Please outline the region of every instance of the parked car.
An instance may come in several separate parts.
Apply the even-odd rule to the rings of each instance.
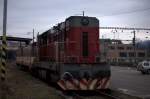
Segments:
[[[150,61],[144,61],[140,62],[137,66],[137,69],[139,72],[140,70],[142,74],[150,74]]]

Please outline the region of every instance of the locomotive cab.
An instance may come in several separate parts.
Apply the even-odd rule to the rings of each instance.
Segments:
[[[66,52],[66,58],[65,62],[72,62],[73,59],[75,62],[76,63],[95,63],[99,61],[96,61],[96,57],[98,56],[100,51],[99,50],[99,21],[95,17],[77,16],[72,16],[66,19],[66,29],[67,27],[66,34],[66,40],[67,46],[66,44],[66,49],[70,49]]]

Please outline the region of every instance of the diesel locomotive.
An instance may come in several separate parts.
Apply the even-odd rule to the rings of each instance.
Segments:
[[[100,54],[99,33],[99,21],[98,19],[94,17],[82,16],[69,16],[65,21],[54,26],[52,28],[37,36],[37,41],[36,45],[32,46],[26,46],[23,48],[19,49],[16,64],[22,67],[25,67],[35,75],[39,76],[39,77],[58,84],[63,90],[89,90],[108,89],[109,87],[111,74],[110,67],[107,63],[106,61],[102,61]]]

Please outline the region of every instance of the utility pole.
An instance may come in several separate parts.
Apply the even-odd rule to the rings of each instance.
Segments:
[[[84,10],[83,12],[83,17],[84,15]]]
[[[34,57],[34,38],[35,40],[34,33],[34,28],[33,31],[33,42],[32,46],[33,50],[32,49],[32,54]]]
[[[115,39],[115,32],[113,32],[114,36],[114,41]]]
[[[2,51],[1,64],[1,79],[4,83],[6,76],[5,78],[6,74],[6,46],[7,48],[6,39],[6,35],[7,21],[7,0],[4,0],[4,4],[3,17],[3,31],[2,44]]]
[[[136,48],[135,39],[136,37],[135,30],[133,30],[134,38],[133,36],[133,41],[134,53],[134,65],[136,65]]]
[[[34,28],[33,31],[33,44],[34,42],[34,38],[35,40],[34,33]]]
[[[39,48],[37,46],[40,46],[39,39],[39,31],[37,34],[37,43],[35,44],[37,44],[36,47],[37,51],[35,52],[37,57],[38,57],[39,60],[39,53],[38,55]]]
[[[6,49],[7,45],[6,41],[6,37],[7,23],[7,0],[4,0],[3,16],[3,31],[2,44],[1,59],[1,93],[2,91],[1,95],[1,99],[6,99],[7,96],[6,91],[7,88],[6,83]]]

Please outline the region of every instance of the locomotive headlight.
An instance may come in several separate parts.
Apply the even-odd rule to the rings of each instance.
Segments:
[[[88,18],[85,17],[81,19],[81,24],[86,26],[87,24],[88,26],[89,22]]]
[[[62,76],[63,79],[65,80],[69,80],[74,78],[72,74],[69,72],[65,72]]]

